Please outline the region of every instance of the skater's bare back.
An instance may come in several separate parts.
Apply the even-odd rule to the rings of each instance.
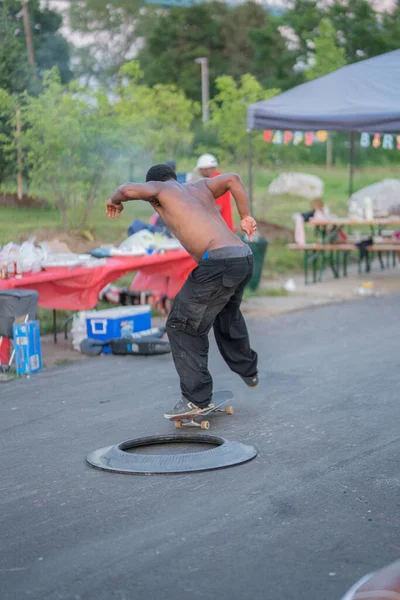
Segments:
[[[241,229],[248,234],[250,239],[256,232],[256,223],[250,215],[246,191],[238,175],[231,174],[219,176],[211,179],[203,179],[191,184],[180,184],[174,180],[149,182],[145,184],[134,184],[128,183],[119,187],[108,202],[106,209],[109,217],[119,216],[123,208],[122,203],[129,200],[140,200],[148,201],[162,218],[165,224],[198,263],[206,251],[227,246],[243,245],[242,241],[233,234],[221,216],[214,200],[227,191],[231,191],[235,199],[241,219]]]

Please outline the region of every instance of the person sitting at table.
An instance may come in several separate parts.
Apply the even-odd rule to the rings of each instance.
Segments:
[[[311,203],[310,210],[302,213],[295,213],[292,217],[295,222],[295,231],[294,236],[296,244],[303,247],[306,243],[306,235],[304,225],[307,222],[316,215],[323,216],[323,212],[324,204],[321,200],[312,200]]]
[[[310,219],[315,217],[315,216],[323,218],[324,214],[324,205],[323,201],[319,199],[316,199],[311,201],[310,206],[310,210],[303,213],[301,213],[303,218],[304,222],[308,222]]]

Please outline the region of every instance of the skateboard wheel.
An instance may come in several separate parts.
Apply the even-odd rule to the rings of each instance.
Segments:
[[[202,421],[201,424],[201,429],[208,430],[210,427],[210,423],[207,421]]]
[[[176,420],[175,423],[175,428],[182,428],[182,421],[178,420]]]
[[[225,410],[226,414],[231,415],[233,414],[233,407],[231,406],[227,406]]]

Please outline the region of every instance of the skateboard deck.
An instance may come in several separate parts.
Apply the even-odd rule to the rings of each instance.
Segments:
[[[231,401],[234,397],[233,393],[228,390],[220,390],[213,393],[212,402],[215,406],[198,414],[189,413],[186,415],[167,417],[171,422],[175,422],[175,428],[190,427],[199,427],[203,429],[210,429],[210,422],[204,418],[213,413],[221,412],[229,415],[233,414],[233,406],[226,406],[227,403]]]

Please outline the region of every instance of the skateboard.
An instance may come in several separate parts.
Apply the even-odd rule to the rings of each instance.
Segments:
[[[227,390],[221,390],[214,392],[212,401],[216,406],[197,415],[192,414],[167,417],[171,422],[175,421],[175,428],[190,427],[199,427],[206,430],[210,429],[210,424],[208,420],[203,418],[213,413],[221,412],[229,415],[233,415],[233,406],[224,406],[234,398],[233,393]]]

